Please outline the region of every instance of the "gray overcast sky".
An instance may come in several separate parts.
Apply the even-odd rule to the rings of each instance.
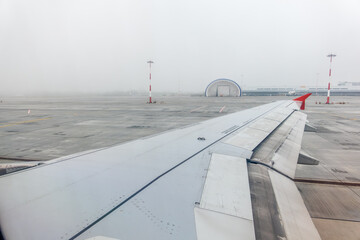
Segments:
[[[319,84],[326,86],[329,61],[326,55],[331,52],[338,54],[333,63],[333,81],[360,81],[360,0],[303,0],[299,1],[281,0],[253,0],[249,1],[229,0],[184,0],[180,1],[156,0],[0,0],[0,93],[12,93],[16,94],[47,91],[54,92],[79,91],[83,92],[136,90],[145,92],[148,88],[148,67],[145,61],[152,59],[155,63],[153,67],[153,89],[159,91],[186,91],[201,92],[211,80],[222,77],[233,79],[244,86],[288,86],[315,85],[317,72],[319,75]]]

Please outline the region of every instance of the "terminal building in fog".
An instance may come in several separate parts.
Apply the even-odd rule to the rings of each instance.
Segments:
[[[239,85],[234,81],[229,79],[221,78],[222,79],[217,79],[211,82],[207,87],[205,91],[205,96],[208,97],[237,97],[241,96],[241,89]]]

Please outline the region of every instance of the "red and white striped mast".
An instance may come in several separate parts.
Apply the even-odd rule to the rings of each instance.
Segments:
[[[331,74],[331,70],[332,58],[335,57],[336,57],[336,55],[331,53],[332,54],[327,55],[327,57],[330,57],[330,61],[329,74],[329,79],[328,88],[327,99],[326,104],[330,104],[330,90]]]
[[[147,103],[152,103],[151,88],[151,64],[155,63],[154,62],[150,60],[151,61],[147,61],[148,64],[149,62],[149,102]]]

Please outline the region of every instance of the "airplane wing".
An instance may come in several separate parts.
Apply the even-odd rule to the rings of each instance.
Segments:
[[[0,177],[0,218],[1,234],[6,239],[186,239],[321,239],[307,211],[300,194],[293,181],[306,119],[306,115],[298,110],[306,99],[297,99],[293,101],[279,101],[206,121],[197,124],[115,146],[64,157],[39,166],[6,175]]]

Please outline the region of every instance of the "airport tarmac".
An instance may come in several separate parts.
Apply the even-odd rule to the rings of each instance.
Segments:
[[[165,97],[157,99],[157,104],[146,104],[147,97],[95,97],[29,98],[11,98],[3,99],[0,105],[0,132],[3,137],[0,146],[0,157],[4,157],[33,160],[47,160],[91,149],[106,147],[183,126],[262,104],[276,99],[274,98],[220,98],[222,99],[199,97]]]
[[[182,127],[205,120],[281,99],[290,99],[294,97],[248,96],[237,98],[212,98],[179,96],[155,98],[157,104],[146,104],[147,97],[89,96],[79,96],[75,97],[2,97],[0,104],[0,163],[10,163],[27,161],[44,161],[83,151],[105,147],[160,133],[172,129]],[[325,105],[325,96],[311,96],[306,103],[306,111],[310,124],[315,127],[315,131],[304,132],[302,144],[302,151],[320,161],[320,165],[298,165],[296,175],[296,183],[303,197],[310,214],[323,239],[359,239],[360,231],[360,97],[340,96],[330,98],[335,104]]]

